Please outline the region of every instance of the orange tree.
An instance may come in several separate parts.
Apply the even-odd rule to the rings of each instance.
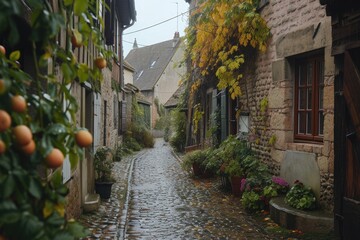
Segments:
[[[60,0],[56,1],[38,0],[21,1],[17,0],[1,0],[0,5],[0,73],[0,239],[73,239],[86,235],[86,230],[73,220],[66,220],[65,199],[69,189],[62,183],[61,166],[65,156],[69,157],[73,169],[83,155],[83,148],[92,144],[92,136],[87,130],[77,128],[75,118],[78,107],[76,100],[72,94],[72,86],[86,81],[93,85],[93,89],[97,89],[102,78],[101,69],[104,65],[97,67],[95,62],[95,67],[77,62],[73,49],[80,46],[91,55],[90,47],[100,54],[102,58],[112,58],[112,53],[105,50],[101,29],[104,29],[101,17],[97,14],[101,5],[95,0]],[[66,38],[59,44],[60,33]]]
[[[241,91],[239,82],[243,76],[242,74],[241,67],[245,62],[249,54],[254,52],[250,50],[257,50],[264,52],[267,47],[266,43],[270,33],[265,21],[257,10],[259,0],[201,0],[193,11],[190,17],[190,23],[186,35],[188,44],[187,55],[192,64],[189,65],[192,76],[188,82],[188,87],[191,101],[197,101],[192,100],[201,86],[207,84],[207,81],[215,79],[217,87],[220,90],[227,88],[232,99],[241,96]],[[197,103],[190,102],[190,106]]]

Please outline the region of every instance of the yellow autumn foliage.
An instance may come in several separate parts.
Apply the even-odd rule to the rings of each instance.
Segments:
[[[201,0],[197,9],[192,12],[190,27],[187,31],[187,38],[193,40],[189,42],[189,50],[193,68],[199,68],[201,75],[205,78],[211,73],[215,73],[218,80],[217,88],[222,89],[228,88],[233,99],[241,95],[241,90],[239,84],[239,80],[243,77],[241,73],[241,66],[245,63],[244,49],[250,47],[258,50],[262,52],[266,51],[267,45],[267,40],[270,34],[270,31],[266,24],[266,22],[256,10],[258,1],[246,0]],[[191,85],[191,92],[195,92],[200,86],[200,82],[198,81]]]

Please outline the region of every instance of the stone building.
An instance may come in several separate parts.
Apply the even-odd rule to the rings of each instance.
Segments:
[[[94,139],[92,148],[86,149],[84,157],[80,162],[76,169],[71,170],[69,164],[65,163],[63,169],[64,182],[66,182],[69,188],[67,211],[68,217],[77,217],[84,211],[92,210],[99,202],[99,198],[94,189],[94,174],[93,161],[92,157],[98,147],[103,146],[113,148],[122,141],[123,126],[122,119],[123,115],[122,111],[125,100],[125,95],[121,88],[124,84],[122,46],[122,31],[126,28],[132,25],[135,20],[135,12],[133,0],[124,1],[116,0],[105,1],[109,8],[99,2],[102,15],[105,21],[104,36],[107,47],[113,51],[118,57],[107,63],[107,67],[102,70],[103,81],[99,92],[95,92],[87,82],[83,84],[76,84],[73,89],[73,95],[77,98],[79,109],[76,119],[77,126],[87,128],[92,134]],[[77,58],[78,62],[87,64],[93,66],[94,60],[98,55],[93,44],[89,44],[88,48],[82,47],[74,49],[74,54]],[[59,39],[65,39],[66,34],[64,31]]]
[[[330,210],[333,208],[334,160],[334,61],[331,55],[331,19],[326,16],[325,7],[315,0],[305,1],[266,0],[260,2],[258,10],[267,23],[271,33],[266,52],[257,54],[248,59],[244,75],[240,82],[243,93],[239,100],[233,101],[226,90],[218,91],[213,83],[204,87],[202,100],[205,112],[200,132],[200,138],[192,141],[196,144],[205,144],[211,114],[217,106],[220,112],[220,141],[230,134],[237,134],[248,139],[259,157],[268,165],[274,174],[282,176],[291,184],[295,180],[299,180],[313,189],[320,204]],[[196,6],[194,1],[186,1],[191,3],[190,8]]]
[[[184,41],[180,37],[178,32],[176,32],[173,39],[145,47],[132,49],[126,57],[125,60],[133,66],[135,70],[133,84],[140,89],[141,93],[145,96],[145,101],[152,103],[150,110],[150,128],[153,128],[159,116],[158,111],[159,104],[164,105],[179,87],[179,82],[186,71],[184,66],[178,66],[183,59],[184,51]]]

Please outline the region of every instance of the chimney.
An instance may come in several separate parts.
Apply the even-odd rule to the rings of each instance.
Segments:
[[[137,49],[138,47],[138,46],[136,38],[135,39],[133,45],[133,49]]]
[[[180,35],[178,31],[176,31],[174,35],[172,47],[174,48],[177,44],[180,38]]]

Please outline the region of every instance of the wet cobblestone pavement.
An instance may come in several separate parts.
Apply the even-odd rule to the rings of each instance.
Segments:
[[[230,193],[225,192],[220,189],[220,179],[194,179],[181,169],[179,160],[173,155],[170,146],[161,139],[157,139],[155,147],[151,149],[146,149],[115,164],[113,171],[117,181],[113,186],[111,198],[107,200],[102,200],[99,211],[92,214],[85,214],[80,218],[81,222],[89,228],[92,233],[87,239],[170,239],[237,239],[242,240],[275,239],[334,239],[311,236],[303,238],[301,234],[285,232],[270,220],[267,214],[249,215],[240,204],[240,198],[233,197]]]
[[[121,216],[126,214],[122,212],[127,210],[123,207],[126,202],[128,182],[129,175],[132,166],[132,162],[139,156],[140,156],[146,152],[146,150],[142,150],[144,151],[139,152],[134,155],[126,157],[119,162],[115,162],[112,171],[114,177],[116,181],[112,187],[111,199],[102,199],[98,211],[91,213],[85,213],[80,217],[79,221],[89,229],[92,235],[84,239],[118,239],[118,238],[122,220],[126,220],[121,217]]]
[[[124,239],[272,239],[265,234],[262,229],[245,214],[240,204],[239,198],[233,198],[231,195],[222,193],[218,190],[220,182],[212,180],[199,180],[191,179],[180,167],[179,161],[171,154],[171,150],[168,145],[161,141],[157,141],[155,148],[150,150],[144,155],[135,161],[132,182],[130,189],[129,207],[125,232],[123,235]]]

